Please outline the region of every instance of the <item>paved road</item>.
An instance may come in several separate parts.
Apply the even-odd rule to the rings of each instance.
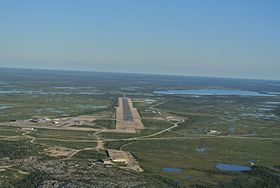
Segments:
[[[124,121],[133,121],[133,118],[131,110],[129,105],[128,100],[125,96],[124,98],[122,98],[123,115]]]

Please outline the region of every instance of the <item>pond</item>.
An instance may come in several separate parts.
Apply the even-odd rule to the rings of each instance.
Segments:
[[[2,105],[4,106],[0,105],[0,110],[4,110],[9,108],[13,108],[15,106],[7,105]]]
[[[204,153],[210,150],[210,148],[204,147],[197,147],[196,150],[196,152],[203,153]]]
[[[178,94],[183,95],[230,95],[249,96],[275,96],[275,94],[268,94],[251,91],[242,90],[228,89],[190,89],[188,90],[170,90],[154,91],[154,93],[159,94],[165,94],[174,95]]]
[[[174,173],[178,173],[182,172],[182,169],[178,168],[162,168],[161,171],[163,172]]]
[[[250,171],[251,169],[251,168],[246,166],[233,164],[228,164],[220,163],[216,165],[216,168],[220,170],[230,171],[235,172]]]

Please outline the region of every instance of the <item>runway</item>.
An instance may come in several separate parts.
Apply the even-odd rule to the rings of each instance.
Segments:
[[[127,97],[120,97],[118,100],[118,107],[116,107],[116,129],[120,129],[131,132],[136,132],[136,129],[144,129],[143,123],[142,123],[140,115],[137,110],[137,109],[133,107],[133,104],[131,99]]]
[[[129,103],[128,104],[128,99],[125,97],[123,97],[122,100],[123,113],[123,117],[124,121],[133,121],[133,118]]]

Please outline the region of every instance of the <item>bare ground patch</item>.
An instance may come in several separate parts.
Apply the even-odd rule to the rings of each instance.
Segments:
[[[54,157],[68,157],[74,154],[75,152],[76,154],[76,150],[63,147],[51,147],[45,150],[45,151],[47,155]]]

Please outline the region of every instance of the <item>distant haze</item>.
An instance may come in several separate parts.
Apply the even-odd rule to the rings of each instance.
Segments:
[[[280,79],[280,0],[234,0],[230,1],[218,0],[134,0],[84,0],[80,1],[74,0],[50,0],[46,1],[30,0],[1,1],[0,10],[0,67],[15,67],[53,69],[91,70],[96,71],[168,74],[225,77],[233,77],[267,79]]]

